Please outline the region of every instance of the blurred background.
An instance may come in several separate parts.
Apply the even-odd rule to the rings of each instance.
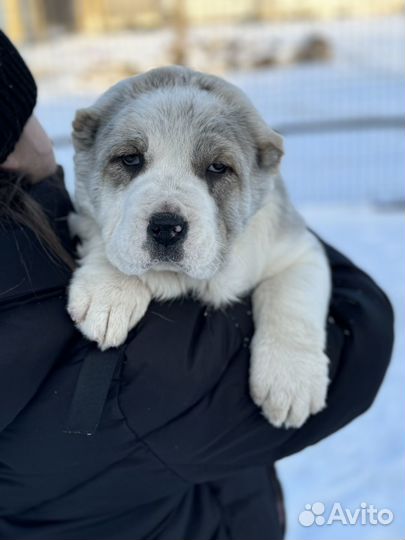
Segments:
[[[404,30],[403,0],[0,0],[0,25],[17,44],[40,86],[37,113],[53,139],[59,162],[64,166],[69,189],[73,192],[73,176],[70,126],[76,109],[91,104],[98,95],[114,82],[152,67],[177,63],[221,75],[242,87],[271,126],[285,135],[286,151],[282,169],[290,194],[312,228],[370,273],[387,292],[396,310],[397,335],[393,360],[379,397],[369,412],[327,440],[277,464],[285,490],[289,539],[379,539],[405,538],[405,406],[404,325],[405,274],[404,210],[405,206],[404,113]],[[345,526],[340,524],[304,527],[297,520],[306,504],[320,501],[329,509],[335,501],[354,511],[363,502],[395,512],[391,525]]]

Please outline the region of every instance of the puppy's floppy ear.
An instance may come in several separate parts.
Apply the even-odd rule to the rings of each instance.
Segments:
[[[284,144],[282,136],[277,132],[266,126],[265,132],[261,134],[258,140],[258,145],[257,158],[259,166],[264,169],[276,169],[279,165],[284,152]]]
[[[85,109],[79,109],[76,113],[75,118],[72,124],[73,130],[72,136],[75,149],[78,150],[84,150],[88,149],[93,145],[100,121],[100,116],[98,112],[94,107],[92,107]]]

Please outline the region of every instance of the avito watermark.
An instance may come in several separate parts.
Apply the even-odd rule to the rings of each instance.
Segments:
[[[372,504],[362,502],[359,507],[352,509],[344,507],[339,502],[335,502],[332,506],[329,512],[325,512],[325,505],[321,502],[305,505],[305,509],[299,514],[298,519],[299,523],[303,526],[308,527],[312,525],[323,526],[338,523],[342,525],[354,525],[358,524],[365,525],[389,525],[394,520],[394,514],[390,509],[386,508],[379,509]]]

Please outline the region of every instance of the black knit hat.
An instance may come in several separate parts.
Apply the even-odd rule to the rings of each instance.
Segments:
[[[7,157],[13,150],[22,132],[27,121],[31,115],[35,106],[37,97],[37,88],[34,80],[24,61],[16,49],[3,32],[0,31],[0,163],[3,163]]]

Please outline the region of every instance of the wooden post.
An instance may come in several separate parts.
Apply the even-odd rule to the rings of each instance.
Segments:
[[[98,33],[104,31],[106,28],[106,18],[104,0],[74,0],[74,12],[75,26],[77,30],[93,33]]]
[[[10,38],[15,42],[23,42],[26,38],[26,34],[22,16],[21,8],[19,0],[3,0],[3,5],[2,10],[3,14],[4,26],[5,31]]]
[[[173,64],[186,65],[187,61],[186,47],[187,31],[187,21],[185,0],[175,0],[174,6],[172,23],[174,31],[173,58]]]

